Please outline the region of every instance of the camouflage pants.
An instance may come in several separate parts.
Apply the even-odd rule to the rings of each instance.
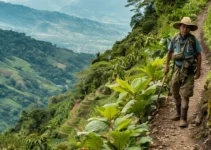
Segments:
[[[181,69],[176,66],[175,67],[174,72],[171,81],[171,92],[175,101],[176,105],[182,105],[182,108],[187,108],[189,104],[189,97],[193,96],[194,82],[194,74],[189,74],[182,72],[182,69]]]

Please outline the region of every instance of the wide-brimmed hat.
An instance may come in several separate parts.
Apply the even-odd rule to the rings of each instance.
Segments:
[[[173,27],[177,29],[179,29],[181,24],[184,24],[190,26],[190,30],[193,31],[197,30],[198,28],[198,26],[192,23],[190,18],[188,17],[182,17],[184,18],[180,21],[182,22],[177,22],[173,24]]]

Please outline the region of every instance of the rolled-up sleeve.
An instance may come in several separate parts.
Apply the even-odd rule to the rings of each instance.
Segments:
[[[173,39],[172,39],[168,47],[168,49],[172,54],[174,52],[173,43]]]

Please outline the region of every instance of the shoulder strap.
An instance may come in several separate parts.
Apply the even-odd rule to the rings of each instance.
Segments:
[[[184,50],[188,42],[188,40],[187,38],[184,45],[181,49],[181,53],[182,51],[184,55]]]
[[[193,48],[196,53],[196,37],[194,35],[190,34],[190,36],[193,41]]]
[[[173,41],[173,46],[175,49],[176,44],[176,40],[179,34],[178,32],[175,36],[174,34]]]
[[[196,37],[194,35],[190,34],[190,36],[193,41],[193,48],[195,52],[196,50]],[[173,41],[173,45],[174,49],[176,45],[176,40],[180,33],[176,33],[178,34],[174,35],[173,39],[172,43]]]

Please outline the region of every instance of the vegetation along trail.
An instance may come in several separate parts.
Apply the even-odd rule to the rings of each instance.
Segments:
[[[200,127],[194,126],[190,121],[194,120],[196,115],[200,104],[201,96],[204,86],[206,75],[210,68],[206,56],[206,50],[203,38],[202,27],[203,23],[206,18],[208,9],[208,7],[207,6],[197,17],[196,22],[199,28],[194,34],[199,41],[203,50],[202,57],[202,64],[201,77],[197,80],[195,80],[194,96],[190,98],[190,103],[188,115],[188,120],[189,126],[186,128],[180,128],[179,125],[179,120],[178,122],[174,122],[170,120],[170,118],[175,112],[174,107],[174,103],[172,99],[168,99],[165,103],[163,107],[159,110],[159,112],[151,123],[150,125],[151,129],[151,135],[153,139],[154,143],[154,146],[150,149],[153,150],[161,150],[159,149],[168,150],[204,150],[203,144],[199,145],[201,144],[194,138],[194,133],[196,133],[199,128]],[[210,6],[210,2],[208,6]]]

